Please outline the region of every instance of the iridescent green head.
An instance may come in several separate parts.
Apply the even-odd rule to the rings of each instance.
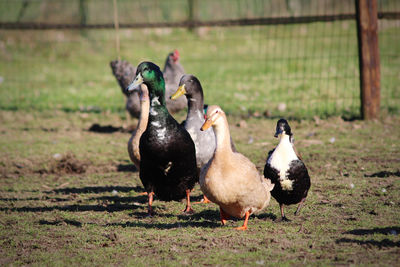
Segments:
[[[151,62],[143,62],[138,65],[136,73],[136,77],[132,83],[125,89],[129,93],[133,91],[138,89],[142,83],[146,84],[149,90],[150,98],[158,97],[161,104],[165,105],[165,83],[162,72],[159,67],[155,64]]]

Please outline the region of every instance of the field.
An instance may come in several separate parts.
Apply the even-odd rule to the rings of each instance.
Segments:
[[[273,136],[277,118],[287,117],[295,135],[296,145],[309,169],[312,185],[306,204],[299,216],[294,216],[295,205],[286,210],[290,222],[279,223],[279,205],[274,199],[262,213],[250,216],[248,231],[240,232],[232,228],[242,225],[242,220],[230,220],[226,226],[221,226],[218,207],[214,204],[194,204],[195,214],[183,215],[184,203],[154,201],[155,217],[146,217],[147,201],[137,171],[129,159],[126,146],[129,137],[123,97],[108,64],[118,56],[114,30],[0,30],[0,266],[7,266],[250,266],[316,266],[339,265],[400,266],[400,71],[399,20],[379,20],[379,44],[381,56],[381,111],[379,119],[374,121],[361,121],[357,42],[355,21],[346,20],[321,23],[235,27],[204,27],[189,31],[185,29],[123,29],[119,31],[121,57],[134,65],[148,59],[162,67],[168,52],[178,48],[185,71],[196,75],[202,83],[207,104],[218,104],[227,112],[232,136],[238,150],[254,162],[261,173],[268,153],[278,142]],[[283,1],[228,1],[199,1],[201,19],[220,19],[264,16],[268,10],[278,16],[288,16],[300,10],[299,15],[350,13],[354,7],[352,1],[284,1],[292,6],[280,5]],[[120,0],[120,21],[126,23],[133,20],[152,22],[160,18],[166,21],[185,19],[188,1],[124,1]],[[78,5],[63,1],[31,1],[21,22],[79,23]],[[88,23],[112,23],[111,1],[78,1],[89,3]],[[25,1],[0,1],[0,22],[15,21]],[[398,10],[396,1],[379,1],[386,12]],[[191,198],[198,202],[203,194],[197,184]],[[173,116],[180,122],[187,116],[183,111]],[[137,17],[131,17],[132,10],[140,10]]]
[[[333,116],[343,116],[350,118],[360,118],[360,98],[356,30],[355,23],[350,20],[328,23],[316,23],[304,25],[287,25],[221,28],[200,28],[197,33],[190,33],[185,29],[120,30],[121,46],[120,57],[135,65],[145,60],[150,60],[163,67],[167,54],[175,48],[181,53],[181,62],[187,73],[195,74],[202,83],[208,103],[221,105],[227,113],[238,115],[258,113],[276,117],[280,116],[311,119],[316,115],[322,118]],[[0,31],[0,87],[0,108],[8,110],[27,110],[100,111],[123,112],[123,96],[117,88],[108,63],[117,57],[115,46],[115,32],[107,30],[94,30],[89,32],[69,31]],[[400,25],[390,24],[381,33],[380,44],[382,56],[382,111],[398,114],[400,103],[399,77],[400,59],[400,46],[392,45],[398,43]]]
[[[312,187],[305,206],[299,217],[294,216],[294,205],[286,211],[292,222],[278,223],[274,221],[279,215],[279,207],[275,200],[261,213],[250,218],[248,231],[240,232],[232,228],[241,225],[242,220],[230,220],[226,226],[220,226],[218,207],[213,204],[194,204],[195,214],[188,216],[181,214],[185,203],[154,201],[156,217],[146,217],[146,197],[140,194],[143,190],[136,171],[127,156],[126,143],[130,135],[119,128],[124,121],[119,114],[51,111],[34,112],[14,111],[1,111],[0,220],[0,265],[5,266],[17,265],[50,266],[82,265],[87,266],[112,265],[166,266],[187,265],[218,266],[309,265],[363,265],[398,266],[400,257],[400,194],[400,168],[400,117],[386,116],[379,121],[343,121],[339,116],[323,120],[292,120],[291,124],[298,148],[308,166],[312,180]],[[232,136],[239,150],[253,161],[261,172],[264,166],[266,154],[277,142],[273,135],[276,121],[263,117],[247,117],[230,115],[229,120]],[[198,184],[192,194],[194,201],[200,201],[201,193]],[[177,120],[183,120],[184,113],[176,114]]]

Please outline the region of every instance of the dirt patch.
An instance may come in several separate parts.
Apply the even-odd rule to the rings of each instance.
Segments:
[[[68,152],[64,155],[54,155],[49,167],[45,169],[41,169],[37,171],[38,173],[43,174],[80,174],[85,173],[90,163],[89,161],[77,159],[73,153]]]

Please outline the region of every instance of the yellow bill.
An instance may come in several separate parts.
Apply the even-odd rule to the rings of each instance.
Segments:
[[[184,84],[180,86],[174,94],[170,96],[170,99],[174,100],[175,99],[176,99],[185,94],[186,94],[185,84]]]

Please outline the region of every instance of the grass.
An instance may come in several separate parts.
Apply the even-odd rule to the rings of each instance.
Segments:
[[[296,207],[292,206],[286,210],[290,223],[276,223],[280,208],[274,199],[261,214],[251,216],[247,232],[239,232],[232,229],[242,224],[242,220],[230,220],[226,226],[220,226],[218,206],[195,204],[195,214],[188,216],[181,214],[185,203],[154,201],[156,217],[146,217],[146,197],[139,194],[143,191],[137,172],[129,160],[126,149],[129,134],[119,127],[125,122],[123,97],[111,72],[109,62],[117,57],[115,45],[115,32],[107,30],[77,31],[0,31],[0,265],[66,266],[70,265],[89,266],[110,265],[167,266],[186,265],[217,266],[367,265],[398,266],[400,251],[400,188],[399,149],[400,143],[399,90],[400,46],[396,45],[400,28],[397,21],[379,20],[379,40],[381,59],[381,116],[379,121],[344,121],[342,117],[354,119],[359,116],[359,81],[355,26],[351,21],[289,25],[220,28],[201,28],[192,33],[184,29],[120,30],[121,57],[135,64],[148,59],[162,66],[168,52],[176,48],[180,51],[182,64],[187,72],[197,75],[202,83],[207,104],[219,104],[227,112],[233,139],[238,150],[251,159],[262,173],[267,152],[277,144],[273,136],[277,116],[283,116],[290,119],[296,142],[311,175],[312,185],[305,207],[297,218],[293,214]],[[36,21],[76,19],[77,11],[70,8],[63,11],[66,1],[43,4],[32,2],[23,19]],[[257,1],[247,7],[227,1],[231,7],[222,16],[242,17],[245,12],[256,17],[273,7],[280,15],[289,15],[280,7]],[[22,1],[0,1],[0,16],[2,21],[14,21]],[[173,14],[164,11],[168,9],[163,3],[157,13],[164,20],[183,18],[179,11],[188,2],[172,1]],[[214,18],[214,11],[224,10],[218,4],[208,0],[200,9],[201,18]],[[103,13],[110,1],[89,2],[89,10],[101,19],[111,19]],[[129,21],[131,10],[129,1],[119,1],[121,22]],[[140,18],[150,22],[156,18],[148,15],[152,2],[134,2],[144,11]],[[89,130],[94,123],[113,126],[114,132],[100,133]],[[191,196],[194,201],[200,200],[201,193],[198,184]],[[180,121],[184,119],[185,111],[174,115]],[[96,16],[88,16],[89,23],[104,23],[93,20]],[[316,10],[303,8],[304,15]]]
[[[361,121],[347,122],[338,117],[322,120],[290,121],[298,148],[308,166],[312,180],[312,187],[305,206],[299,217],[294,217],[295,206],[288,207],[287,213],[292,222],[279,224],[274,221],[279,215],[279,207],[275,200],[261,213],[250,218],[248,232],[238,232],[232,228],[241,225],[242,220],[229,220],[227,226],[220,226],[218,208],[213,204],[195,204],[195,214],[188,216],[181,214],[185,203],[155,201],[154,205],[157,215],[151,218],[146,217],[146,197],[140,195],[142,188],[137,172],[129,160],[126,150],[129,133],[118,130],[113,133],[100,133],[87,131],[93,123],[118,127],[124,121],[117,113],[43,112],[1,111],[0,166],[0,245],[1,265],[65,266],[70,265],[137,265],[141,266],[212,265],[283,265],[380,265],[393,266],[398,264],[400,248],[400,201],[399,162],[400,118],[395,116],[386,116],[380,121],[365,122]],[[277,143],[272,135],[276,120],[257,117],[232,116],[228,117],[233,138],[239,151],[251,159],[261,172],[264,166],[266,154]],[[196,202],[202,197],[198,185],[192,195]],[[176,114],[178,120],[184,119],[184,113]],[[61,154],[61,161],[54,158],[56,153]],[[246,120],[247,125],[239,122]]]
[[[265,113],[275,117],[309,118],[342,115],[349,118],[359,117],[360,106],[356,27],[352,21],[316,23],[304,25],[289,25],[219,28],[203,28],[192,34],[185,29],[120,30],[121,46],[121,57],[135,65],[144,60],[151,60],[162,67],[167,53],[176,48],[181,52],[181,61],[186,71],[199,77],[204,89],[207,103],[220,105],[230,114],[242,115],[257,113]],[[123,113],[123,97],[111,72],[109,62],[117,57],[114,40],[115,32],[106,30],[82,31],[0,31],[0,76],[4,79],[0,85],[0,108],[4,110],[20,110],[107,111]],[[391,45],[397,42],[398,25],[382,22],[379,42],[382,56],[382,111],[397,114],[400,99],[398,87],[399,47]]]

